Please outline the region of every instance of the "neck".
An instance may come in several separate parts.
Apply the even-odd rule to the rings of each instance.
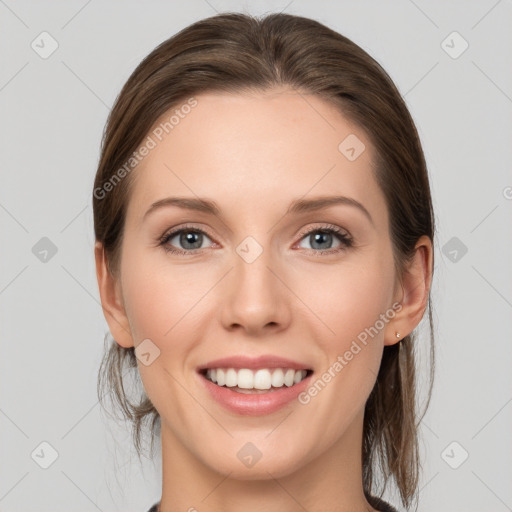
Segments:
[[[362,481],[362,430],[363,412],[360,413],[339,440],[321,455],[277,477],[269,467],[261,479],[237,479],[230,477],[230,471],[223,475],[205,464],[185,447],[162,422],[162,495],[159,512],[175,512],[180,511],[199,512],[211,512],[221,510],[225,512],[258,512],[262,510],[269,512],[295,512],[301,509],[310,512],[331,511],[374,512],[364,495]]]

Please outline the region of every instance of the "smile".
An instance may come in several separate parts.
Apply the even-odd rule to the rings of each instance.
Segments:
[[[241,369],[229,368],[208,368],[202,372],[206,379],[220,386],[225,386],[239,393],[259,393],[272,392],[285,386],[289,388],[302,381],[313,372],[307,369],[297,370],[290,368],[263,368],[254,370],[245,368]]]
[[[227,368],[210,368],[197,372],[198,376],[207,396],[227,411],[233,414],[247,416],[260,416],[274,413],[286,406],[303,407],[297,398],[311,383],[313,370],[296,370],[288,368],[261,368],[256,370]],[[273,386],[273,382],[279,386]]]

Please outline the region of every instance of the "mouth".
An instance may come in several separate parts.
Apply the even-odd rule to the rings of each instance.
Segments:
[[[228,388],[230,391],[242,394],[262,394],[275,392],[286,388],[290,388],[298,384],[312,375],[313,370],[305,368],[301,369],[289,368],[285,367],[249,369],[249,368],[218,367],[214,368],[203,368],[198,371],[201,376],[210,382],[221,388]]]
[[[253,357],[240,354],[207,362],[196,369],[199,378],[202,382],[206,393],[216,402],[226,410],[237,415],[250,416],[259,416],[276,413],[283,408],[296,406],[301,403],[296,399],[311,384],[313,369],[306,363],[270,354]]]

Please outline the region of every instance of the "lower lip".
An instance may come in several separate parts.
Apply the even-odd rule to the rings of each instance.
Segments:
[[[229,387],[219,386],[209,380],[202,374],[198,374],[205,387],[215,400],[221,405],[230,411],[241,415],[256,416],[270,414],[280,409],[292,401],[309,386],[310,380],[312,375],[310,375],[300,382],[289,387],[285,386],[272,392],[256,394],[249,394],[239,393],[230,389]]]

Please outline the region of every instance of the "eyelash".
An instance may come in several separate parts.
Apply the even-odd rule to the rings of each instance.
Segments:
[[[324,250],[306,249],[306,251],[311,252],[316,256],[320,256],[337,253],[353,246],[353,240],[345,231],[334,225],[328,224],[323,226],[304,231],[300,233],[300,240],[313,233],[319,232],[325,234],[333,233],[341,243],[342,247]],[[210,238],[214,238],[203,230],[192,226],[186,225],[163,235],[159,240],[158,245],[163,247],[164,250],[168,253],[184,255],[196,254],[204,249],[183,250],[179,249],[175,249],[168,245],[168,242],[177,235],[183,232],[192,232],[205,235]]]

